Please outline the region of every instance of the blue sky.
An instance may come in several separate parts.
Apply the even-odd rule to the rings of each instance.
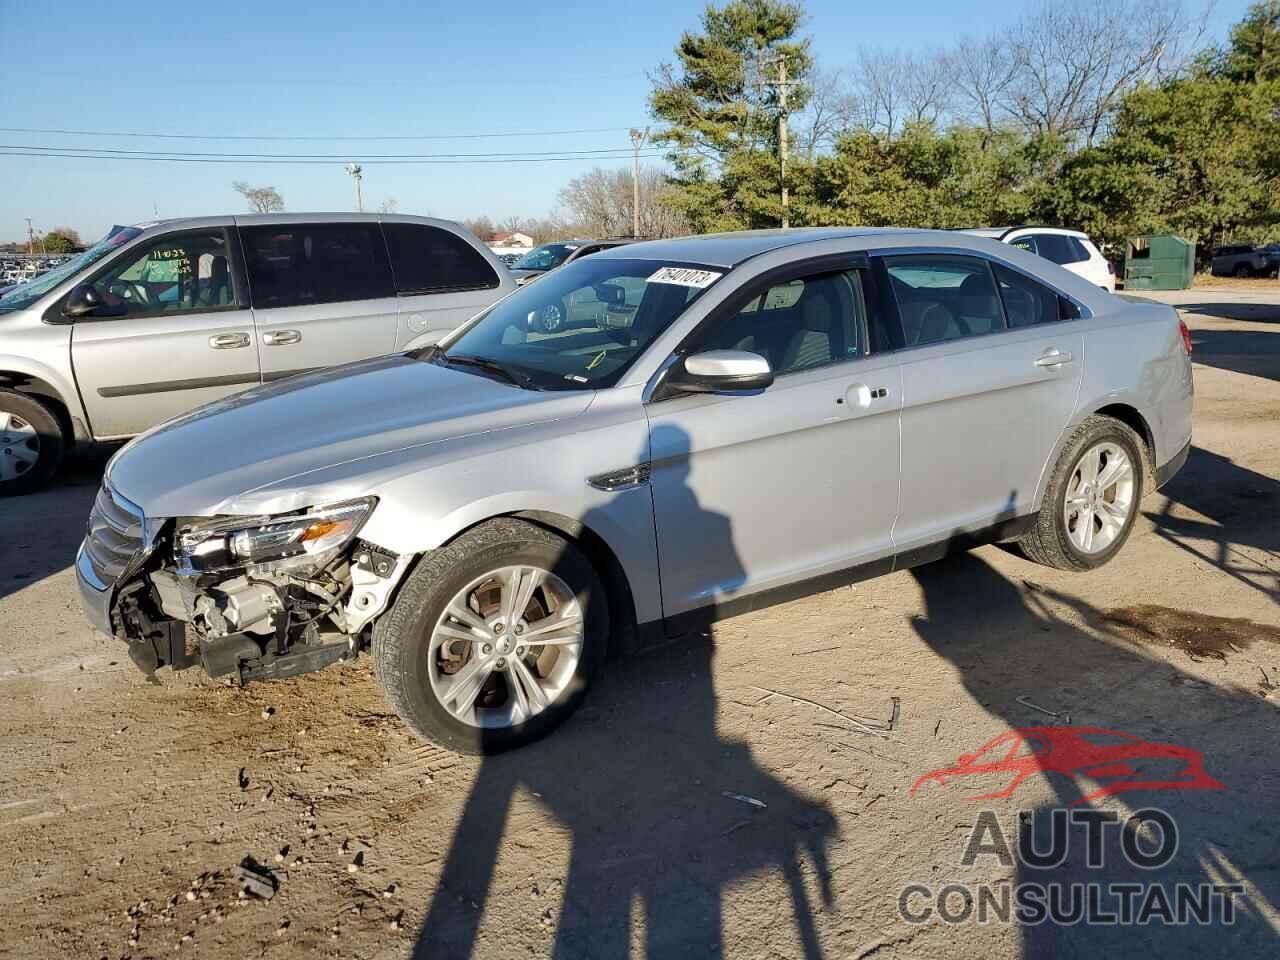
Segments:
[[[40,229],[66,224],[96,238],[113,222],[239,211],[244,204],[229,186],[234,179],[277,186],[291,210],[353,210],[354,186],[343,170],[343,157],[363,161],[366,210],[394,197],[401,211],[447,217],[540,215],[550,211],[564,182],[596,164],[589,160],[528,164],[378,165],[370,154],[533,152],[627,148],[626,127],[646,122],[647,73],[671,55],[681,31],[696,25],[701,3],[496,2],[459,3],[309,0],[217,0],[202,3],[0,0],[0,126],[105,131],[114,135],[89,137],[0,132],[0,143],[221,152],[338,154],[329,164],[289,166],[258,163],[192,164],[0,156],[0,241],[24,237],[26,216]],[[851,61],[859,44],[926,50],[1016,18],[1024,3],[993,5],[982,0],[917,0],[909,5],[832,0],[808,0],[809,32],[822,65],[835,68]],[[285,137],[492,134],[586,129],[599,132],[490,138],[369,142],[161,140],[119,136],[124,132]],[[1221,36],[1247,7],[1247,0],[1219,0],[1211,33]]]

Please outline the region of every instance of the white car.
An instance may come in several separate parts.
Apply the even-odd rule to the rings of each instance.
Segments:
[[[1085,233],[1069,229],[1035,226],[1021,226],[1009,228],[979,228],[962,231],[971,234],[1001,241],[1046,258],[1109,292],[1115,292],[1114,269]]]

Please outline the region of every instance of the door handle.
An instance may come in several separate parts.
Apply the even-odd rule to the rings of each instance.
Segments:
[[[1073,355],[1068,352],[1061,351],[1055,348],[1045,352],[1034,360],[1035,365],[1039,367],[1056,367],[1073,361]]]
[[[284,345],[293,344],[299,342],[302,338],[301,332],[297,330],[284,329],[286,330],[274,330],[265,332],[262,336],[263,343],[267,345]]]
[[[213,335],[209,337],[209,346],[214,349],[229,349],[247,347],[251,344],[249,334],[242,332]]]
[[[845,396],[836,400],[839,405],[847,402],[852,406],[862,409],[868,409],[874,400],[886,398],[889,391],[884,387],[872,387],[862,383],[853,383],[847,389]]]

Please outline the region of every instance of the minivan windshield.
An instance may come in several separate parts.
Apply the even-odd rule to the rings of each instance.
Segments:
[[[32,281],[14,288],[0,297],[0,312],[8,312],[25,308],[70,277],[99,260],[107,254],[123,246],[141,234],[140,228],[116,226],[101,240],[71,260],[41,275]]]
[[[638,356],[725,272],[721,269],[654,259],[624,259],[598,256],[577,260],[502,299],[445,348],[422,351],[420,357],[486,375],[494,373],[518,385],[538,389],[595,389],[614,385]]]

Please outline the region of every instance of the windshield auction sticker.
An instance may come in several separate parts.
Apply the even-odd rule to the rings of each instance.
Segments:
[[[708,287],[723,275],[717,272],[686,268],[670,267],[663,267],[647,278],[649,283],[666,283],[702,289]]]

